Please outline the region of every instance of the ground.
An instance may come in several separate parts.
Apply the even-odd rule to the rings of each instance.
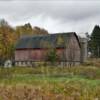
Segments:
[[[46,67],[42,66],[33,68],[27,67],[22,67],[4,68],[0,68],[0,100],[100,100],[100,73],[99,60],[97,63],[93,63],[94,59],[92,62],[86,63],[83,65],[72,67],[64,67],[48,66]]]

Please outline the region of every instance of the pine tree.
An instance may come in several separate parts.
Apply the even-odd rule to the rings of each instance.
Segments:
[[[95,25],[95,26],[92,32],[91,37],[90,44],[91,50],[93,57],[100,57],[100,29],[99,25]]]

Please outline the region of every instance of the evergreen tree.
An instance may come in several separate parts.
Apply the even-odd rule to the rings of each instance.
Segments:
[[[99,25],[96,25],[93,30],[91,35],[91,39],[89,43],[90,43],[90,46],[93,57],[100,57],[100,29]]]

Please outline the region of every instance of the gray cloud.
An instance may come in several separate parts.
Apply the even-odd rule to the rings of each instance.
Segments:
[[[100,3],[98,0],[94,1],[89,0],[87,1],[78,0],[72,1],[66,0],[68,1],[62,0],[64,1],[58,0],[53,1],[45,0],[37,0],[39,1],[33,0],[20,0],[22,1],[16,0],[6,0],[4,1],[0,1],[0,18],[4,18],[9,21],[12,25],[25,24],[23,23],[29,22],[34,26],[38,25],[39,26],[45,28],[51,32],[60,32],[71,31],[75,31],[79,33],[90,32],[95,24],[100,24]]]

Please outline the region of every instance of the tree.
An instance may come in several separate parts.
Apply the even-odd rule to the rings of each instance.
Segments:
[[[99,25],[95,25],[94,29],[93,29],[89,43],[90,45],[90,49],[93,56],[94,57],[100,57],[100,29]]]
[[[33,34],[39,35],[42,34],[48,34],[48,31],[44,29],[40,28],[36,26],[33,28]]]
[[[27,23],[27,24],[19,26],[16,27],[16,33],[18,37],[18,40],[21,36],[26,35],[35,35],[48,34],[48,33],[49,32],[44,29],[40,28],[36,26],[33,28],[32,27],[30,23]]]
[[[0,19],[0,58],[1,60],[5,60],[9,58],[10,60],[11,57],[12,52],[13,54],[13,48],[15,41],[15,37],[16,37],[14,33],[14,29],[7,23],[7,20],[6,22],[3,18],[1,21]]]
[[[56,52],[56,49],[52,48],[53,49],[49,49],[47,55],[47,61],[51,62],[51,64],[53,64],[58,60],[58,56]]]
[[[33,34],[33,30],[31,24],[29,23],[26,24],[21,26],[17,26],[16,29],[16,33],[18,37],[19,38],[24,35],[28,35]]]

